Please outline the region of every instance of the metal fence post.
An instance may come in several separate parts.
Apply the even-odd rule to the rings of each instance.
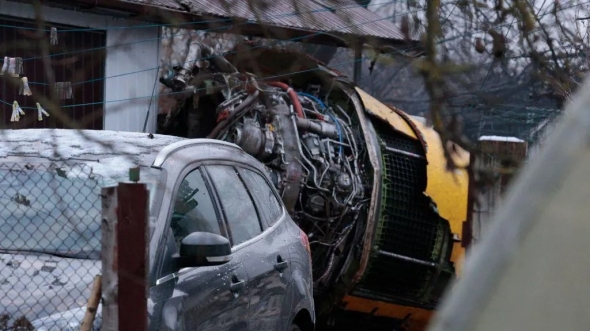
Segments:
[[[105,331],[118,331],[118,325],[117,278],[116,232],[117,228],[117,191],[115,187],[102,188],[102,214],[101,229],[102,237],[101,241],[102,246],[101,250],[102,254],[102,327],[101,329]]]
[[[145,184],[137,183],[120,183],[117,189],[117,229],[116,234],[117,242],[116,246],[118,273],[118,315],[119,330],[147,330],[148,261],[148,219],[149,213],[148,208],[149,194]]]

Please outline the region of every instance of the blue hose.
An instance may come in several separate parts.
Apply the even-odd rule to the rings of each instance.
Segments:
[[[313,100],[322,106],[323,109],[325,109],[327,108],[325,104],[318,98],[314,96],[307,93],[302,92],[298,93],[298,94],[302,96],[307,97]]]
[[[340,145],[339,146],[339,155],[341,156],[343,155],[342,146],[343,141],[341,128],[338,121],[337,120],[330,112],[327,112],[327,114],[334,122],[336,126],[339,138]],[[309,98],[316,102],[321,106],[323,110],[327,110],[327,108],[325,104],[318,98],[314,96],[307,93],[301,92],[298,95]]]

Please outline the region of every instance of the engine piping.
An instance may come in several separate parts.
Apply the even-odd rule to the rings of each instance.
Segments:
[[[220,131],[224,129],[232,120],[248,107],[253,104],[259,95],[259,91],[256,90],[246,98],[243,102],[239,104],[229,116],[229,117],[221,121],[217,125],[206,138],[213,139],[218,135]]]
[[[296,153],[299,148],[299,142],[297,128],[292,122],[289,106],[285,104],[276,104],[273,108],[269,109],[270,113],[274,116],[279,124],[279,129],[284,138],[283,141],[286,154],[284,156],[286,161],[283,179],[284,183],[283,200],[288,211],[292,212],[299,197],[302,174],[302,165],[297,161],[297,157]]]
[[[298,96],[296,92],[291,87],[284,83],[276,81],[272,81],[265,84],[267,85],[284,89],[289,96],[290,99],[294,106],[294,109],[298,117],[303,118],[304,118],[302,106],[298,98]]]

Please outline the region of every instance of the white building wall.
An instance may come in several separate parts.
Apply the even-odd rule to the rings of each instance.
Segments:
[[[120,29],[108,30],[106,40],[107,48],[105,77],[110,77],[105,80],[105,107],[104,128],[109,130],[130,131],[138,131],[142,133],[148,110],[150,114],[145,132],[155,133],[158,101],[156,97],[158,90],[156,85],[161,85],[157,80],[159,60],[159,27],[151,28]]]
[[[131,20],[78,12],[74,11],[44,6],[43,13],[46,21],[61,24],[71,25],[82,28],[106,29],[106,35],[107,53],[105,66],[104,111],[104,129],[108,130],[131,131],[143,131],[146,115],[151,102],[150,114],[145,132],[155,132],[157,107],[157,86],[154,94],[154,84],[157,84],[158,74],[160,44],[159,39],[160,31],[159,27],[124,28],[120,27],[143,24]],[[35,14],[33,5],[4,0],[0,0],[0,15],[16,17],[35,20]]]

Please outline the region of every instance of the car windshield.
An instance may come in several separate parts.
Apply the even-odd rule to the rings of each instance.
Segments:
[[[44,253],[76,258],[96,259],[100,258],[101,237],[101,188],[114,185],[118,182],[127,180],[128,176],[123,175],[124,171],[112,172],[118,175],[108,176],[93,173],[92,167],[85,165],[59,167],[54,164],[25,165],[15,164],[8,167],[4,163],[0,169],[0,252],[21,252]],[[153,204],[155,187],[159,177],[159,171],[151,168],[141,168],[141,181],[147,184],[150,191],[150,209]]]

